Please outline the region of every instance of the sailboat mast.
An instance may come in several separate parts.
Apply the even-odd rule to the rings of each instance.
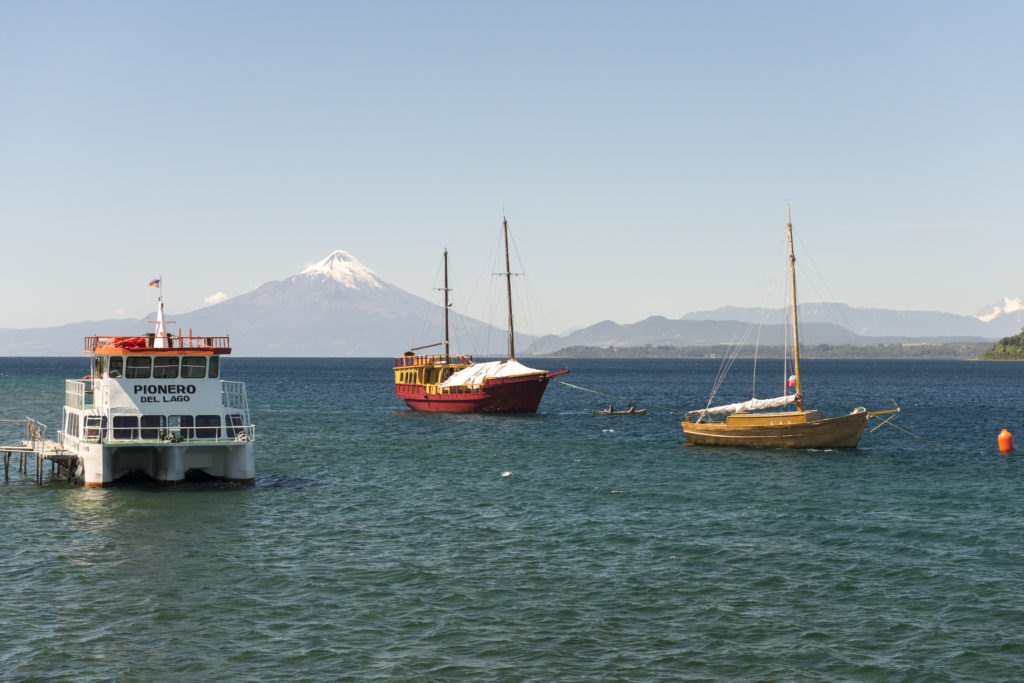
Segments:
[[[450,306],[449,299],[448,266],[448,252],[445,248],[443,254],[444,268],[444,315],[445,329],[444,333],[445,361],[446,364],[450,363],[449,313]]]
[[[795,269],[795,258],[793,244],[791,216],[790,207],[787,203],[787,231],[791,288],[792,321],[794,346],[794,365],[795,387],[797,398],[797,410],[803,410],[803,402],[799,364],[800,352],[798,332],[796,280]]]
[[[503,230],[505,254],[505,271],[507,290],[508,316],[509,346],[509,358],[514,360],[514,334],[512,304],[511,276],[509,256],[507,223],[507,219],[503,216]]]

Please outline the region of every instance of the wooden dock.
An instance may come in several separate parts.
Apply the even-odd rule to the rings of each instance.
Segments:
[[[10,461],[13,456],[17,456],[18,471],[27,475],[29,470],[29,463],[34,462],[33,474],[36,483],[41,485],[44,481],[44,463],[49,460],[51,473],[56,473],[70,481],[74,480],[78,462],[78,457],[65,449],[57,442],[46,438],[47,426],[31,418],[25,418],[20,420],[0,420],[0,423],[15,424],[22,423],[24,430],[22,439],[16,444],[0,445],[0,453],[3,457],[4,465],[4,482],[9,481],[10,471]]]

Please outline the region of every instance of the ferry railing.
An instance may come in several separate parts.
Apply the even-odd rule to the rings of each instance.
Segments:
[[[235,444],[255,441],[255,424],[233,425],[190,427],[112,427],[98,428],[87,426],[83,435],[79,440],[86,443],[104,443],[112,445],[157,444],[189,444],[193,445],[212,444]],[[142,438],[140,431],[157,431],[157,438]],[[119,432],[132,431],[133,435],[127,438],[114,437],[115,429]],[[206,432],[216,430],[216,435],[209,437],[196,435],[197,430]]]
[[[94,407],[94,399],[93,380],[89,377],[82,380],[66,380],[66,391],[65,404],[70,407],[80,409]]]
[[[156,337],[152,332],[141,336],[132,337],[122,336],[88,336],[84,338],[85,346],[85,352],[93,352],[100,346],[111,346],[131,350],[154,350]],[[211,350],[230,351],[230,341],[228,336],[198,336],[191,334],[187,335],[168,335],[169,350]]]
[[[221,380],[221,393],[223,406],[229,408],[241,409],[247,412],[247,398],[244,382]]]

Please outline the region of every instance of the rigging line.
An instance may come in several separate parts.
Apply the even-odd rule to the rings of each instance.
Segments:
[[[759,348],[761,333],[763,329],[765,314],[765,307],[762,307],[760,320],[758,326],[758,330],[755,343],[753,364],[752,381],[752,389],[751,396],[752,398],[756,397],[757,365],[759,353]]]
[[[894,423],[889,422],[887,420],[882,423],[892,427],[904,432],[940,450],[945,451],[946,449],[911,432]]]
[[[680,413],[684,412],[683,410],[661,406],[655,404],[638,401],[632,401],[627,397],[617,395],[609,394],[595,390],[582,387],[575,385],[556,379],[558,383],[572,388],[606,397],[607,398],[617,399],[628,402],[635,403],[642,406],[650,406],[650,407],[664,410],[675,413]]]
[[[536,353],[541,352],[535,347],[537,343],[545,333],[553,333],[542,306],[539,294],[533,287],[532,282],[528,275],[529,271],[521,254],[515,232],[509,231],[510,250],[519,272],[512,274],[519,276],[519,286],[515,288],[517,292],[516,300],[520,302],[516,309],[516,315],[522,322],[516,326],[520,330],[519,335],[525,334],[533,337],[532,347]]]
[[[450,299],[449,300],[451,317],[452,337],[453,341],[451,346],[475,350],[479,348],[478,339],[480,330],[473,327],[468,316],[469,307],[462,307],[462,301],[470,298],[462,296],[468,291],[462,288],[460,279],[457,274],[457,270],[453,265],[454,258],[449,254]]]
[[[496,263],[500,249],[500,231],[498,237],[490,243],[484,258],[480,259],[476,279],[468,296],[464,296],[465,305],[464,310],[467,315],[472,315],[476,311],[475,317],[483,323],[477,334],[470,335],[470,341],[477,356],[487,356],[491,348],[493,332],[501,332],[492,322],[497,318],[495,311],[494,278],[489,275],[496,269],[492,264]],[[483,286],[485,275],[487,285]]]
[[[738,322],[734,329],[732,338],[726,345],[726,353],[721,363],[713,385],[711,394],[708,404],[709,406],[714,397],[738,356],[741,350],[743,344],[749,336],[753,327],[753,323],[743,320]],[[739,334],[742,330],[743,334]]]
[[[744,344],[748,339],[753,328],[753,324],[740,322],[733,338],[728,345],[727,354],[721,365],[707,402],[706,408],[710,407],[714,399],[730,371],[732,366],[738,358]],[[736,336],[741,325],[746,325],[746,330],[742,336],[737,341]]]
[[[738,321],[736,326],[733,329],[733,335],[726,347],[726,351],[716,375],[708,402],[709,405],[725,377],[728,373],[733,361],[732,354],[738,355],[738,350],[734,351],[733,345],[736,343],[737,337],[745,324],[745,321]]]
[[[825,310],[834,323],[843,328],[847,333],[848,343],[854,343],[853,327],[843,310],[834,310],[827,302],[839,303],[814,259],[811,250],[806,248],[798,233],[794,237],[800,244],[801,252],[810,263],[818,279],[828,295],[827,299],[820,294],[814,280],[806,278],[803,280],[808,283],[825,306]],[[839,317],[835,316],[838,311]],[[842,322],[838,319],[842,317]]]
[[[721,365],[712,390],[712,394],[709,398],[708,406],[720,387],[731,370],[732,366],[738,358],[741,352],[743,347],[747,342],[754,328],[754,321],[741,321],[738,324],[733,336],[728,345],[727,350],[727,354]],[[744,330],[742,335],[736,338],[741,328]]]
[[[435,304],[433,294],[429,294],[427,299],[428,305],[422,308],[418,319],[419,327],[409,341],[409,347],[421,343],[425,339],[435,335],[443,322],[443,317],[437,313],[443,314],[443,304]],[[436,285],[441,279],[441,273],[443,266],[443,259],[439,261],[431,284]],[[431,292],[439,288],[432,286]]]
[[[806,248],[799,233],[795,233],[795,239],[800,243],[801,251],[810,263],[818,280],[824,288],[828,295],[828,300],[819,293],[814,280],[805,277],[803,282],[807,282],[824,305],[824,308],[832,322],[842,329],[847,345],[856,345],[858,335],[846,314],[847,306],[840,309],[841,304],[831,290],[828,283],[814,259],[812,250]],[[871,377],[876,385],[880,383],[880,373],[877,363],[872,363],[871,368]],[[830,306],[830,302],[836,304]]]

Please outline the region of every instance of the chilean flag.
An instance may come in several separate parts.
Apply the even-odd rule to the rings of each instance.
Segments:
[[[795,387],[796,385],[796,377],[795,375],[791,375],[786,381],[786,387]]]
[[[158,277],[158,279],[154,279],[149,282],[148,286],[153,287],[159,288],[161,285],[161,281]]]

